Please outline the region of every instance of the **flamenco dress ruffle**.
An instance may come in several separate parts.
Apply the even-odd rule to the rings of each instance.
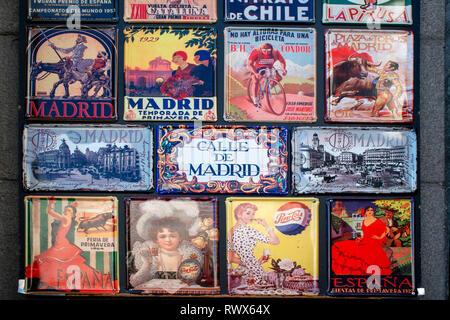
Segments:
[[[348,240],[334,243],[331,249],[332,263],[331,262],[332,271],[337,275],[368,275],[373,273],[368,270],[369,266],[374,266],[378,267],[380,271],[380,275],[389,275],[393,272],[390,267],[391,263],[383,248],[384,239],[374,239],[373,236],[378,236],[384,233],[386,226],[378,219],[367,227],[363,224],[362,230],[364,237],[360,240]]]
[[[66,235],[71,225],[66,227],[61,226],[56,237],[54,245],[40,255],[36,256],[32,264],[27,266],[25,272],[26,278],[39,278],[39,289],[56,289],[61,290],[78,289],[74,283],[68,283],[68,277],[76,272],[82,273],[78,276],[90,279],[101,279],[102,273],[86,264],[86,259],[81,256],[82,250],[68,241]]]

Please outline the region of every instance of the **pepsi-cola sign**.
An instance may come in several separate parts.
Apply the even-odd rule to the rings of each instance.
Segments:
[[[197,260],[191,259],[189,259],[182,262],[179,267],[178,273],[178,277],[183,281],[187,283],[190,283],[194,282],[200,277],[201,273],[201,265]]]
[[[279,208],[275,214],[274,219],[274,223],[277,230],[284,234],[289,235],[296,235],[301,233],[310,224],[311,218],[311,212],[309,208],[305,205],[301,203],[297,202],[288,202]]]

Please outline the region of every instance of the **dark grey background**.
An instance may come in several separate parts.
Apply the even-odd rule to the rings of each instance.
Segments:
[[[446,118],[450,124],[450,116],[446,109],[446,97],[450,102],[450,90],[445,85],[450,77],[450,54],[446,55],[445,44],[450,45],[450,37],[445,35],[446,23],[450,26],[450,15],[445,13],[450,11],[450,0],[420,0],[421,11],[420,32],[420,49],[420,120],[420,220],[416,230],[420,240],[416,249],[420,256],[417,275],[420,280],[419,287],[425,288],[425,295],[417,298],[424,300],[448,300],[449,247],[448,226],[449,222],[446,201],[446,176],[450,176],[450,172],[446,172],[445,140],[450,141],[450,132],[446,127]],[[19,0],[0,0],[0,66],[1,70],[0,95],[0,124],[2,133],[0,137],[0,202],[2,206],[0,213],[0,299],[5,300],[27,299],[27,297],[17,293],[18,281],[23,272],[22,260],[24,227],[21,222],[23,213],[18,208],[20,194],[18,174],[20,166],[19,137],[19,56],[19,19]]]

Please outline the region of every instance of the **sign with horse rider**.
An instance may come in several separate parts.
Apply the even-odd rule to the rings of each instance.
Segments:
[[[117,119],[116,93],[117,73],[117,51],[116,44],[117,32],[115,28],[96,28],[69,29],[61,27],[54,27],[42,28],[38,26],[28,28],[28,72],[26,118],[30,120],[58,120],[105,121]]]
[[[397,30],[347,30],[331,29],[326,32],[326,122],[397,123],[412,123],[414,114],[414,52],[413,35],[411,31]]]

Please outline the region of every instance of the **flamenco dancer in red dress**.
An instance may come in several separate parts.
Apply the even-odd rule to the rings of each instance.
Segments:
[[[54,210],[55,200],[50,198],[48,201],[47,214],[55,219],[52,225],[52,246],[41,254],[35,257],[33,263],[27,266],[25,272],[26,278],[35,278],[39,279],[39,289],[75,290],[80,288],[82,284],[90,283],[91,286],[95,286],[91,279],[102,279],[103,273],[85,264],[85,258],[81,257],[82,250],[70,242],[65,236],[69,233],[74,232],[76,224],[76,204],[69,205],[64,208],[63,214],[59,214]]]
[[[380,220],[374,217],[374,208],[368,207],[364,209],[363,216],[365,216],[362,225],[363,236],[354,240],[347,240],[334,243],[331,249],[332,261],[332,271],[337,275],[368,275],[367,268],[374,265],[380,268],[380,275],[389,275],[393,272],[390,267],[391,262],[383,249],[383,244],[385,243],[388,230],[385,224]]]

